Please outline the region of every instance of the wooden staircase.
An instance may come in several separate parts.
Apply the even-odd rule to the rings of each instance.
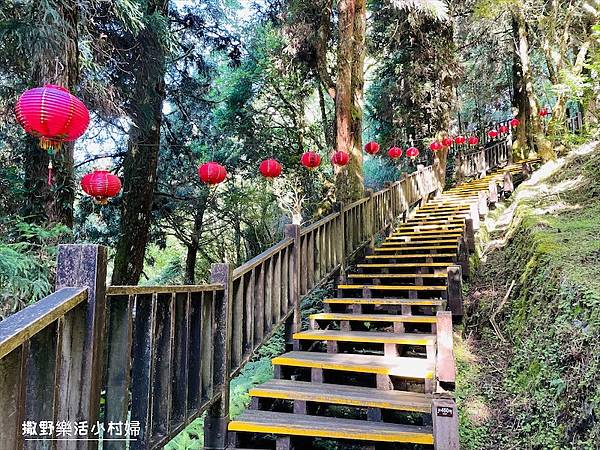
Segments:
[[[293,334],[293,350],[273,359],[275,378],[251,390],[251,408],[229,423],[230,448],[274,448],[278,450],[323,448],[322,441],[335,441],[343,448],[379,449],[432,448],[443,450],[458,450],[458,415],[452,394],[455,380],[455,369],[452,345],[452,315],[458,320],[462,314],[462,277],[468,275],[468,253],[474,249],[474,233],[479,226],[480,214],[488,209],[480,194],[501,181],[506,169],[515,175],[521,168],[515,164],[504,170],[450,190],[420,207],[377,246],[373,245],[363,261],[356,265],[356,272],[343,275],[337,288],[337,298],[325,299],[326,312],[310,315],[310,329]]]

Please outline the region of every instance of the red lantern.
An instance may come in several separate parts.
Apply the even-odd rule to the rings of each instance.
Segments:
[[[544,118],[549,115],[549,111],[547,107],[543,107],[539,112],[539,115],[543,118]]]
[[[447,137],[442,140],[442,144],[444,147],[448,147],[452,146],[453,142],[453,139],[449,137]]]
[[[509,122],[512,128],[517,128],[520,124],[520,120],[516,118],[514,118]]]
[[[419,156],[419,150],[415,147],[411,147],[406,150],[406,156],[410,158],[413,160]]]
[[[499,133],[504,134],[508,132],[508,127],[505,125],[501,125],[498,129]]]
[[[498,131],[497,131],[493,129],[491,130],[489,130],[487,134],[490,139],[495,139],[498,135]]]
[[[320,165],[321,159],[320,155],[318,153],[311,151],[304,153],[301,158],[301,163],[302,165],[310,170],[314,170],[315,169]]]
[[[94,198],[95,203],[104,205],[108,203],[108,199],[117,196],[121,190],[121,181],[117,176],[105,170],[98,170],[84,176],[81,181],[81,186],[85,193]]]
[[[469,136],[468,143],[470,145],[474,145],[472,146],[478,145],[479,141],[479,139],[475,136],[471,136],[470,138]]]
[[[347,152],[343,151],[337,151],[332,155],[331,160],[332,164],[336,165],[337,166],[345,166],[349,163],[350,156]]]
[[[73,141],[83,135],[89,124],[89,113],[85,105],[65,88],[53,85],[44,85],[46,86],[31,89],[24,92],[19,98],[16,105],[16,118],[26,132],[40,139],[40,146],[51,154],[59,150],[63,142]]]
[[[434,142],[430,144],[430,149],[435,152],[436,152],[442,149],[442,145],[440,142],[436,141],[434,141]]]
[[[203,183],[211,185],[216,185],[224,181],[227,175],[226,169],[221,165],[215,162],[209,162],[201,165],[198,169],[198,173],[200,178]]]
[[[391,147],[388,151],[388,155],[393,159],[396,159],[402,156],[403,152],[401,148],[397,147],[393,146],[395,147]]]
[[[280,176],[282,171],[282,166],[277,160],[273,159],[268,159],[261,162],[259,169],[262,175],[269,180],[271,180]]]
[[[457,136],[454,141],[457,145],[461,145],[465,143],[466,142],[466,138],[463,136]]]
[[[380,148],[380,145],[376,142],[370,142],[365,145],[365,150],[368,154],[373,155],[379,152]]]

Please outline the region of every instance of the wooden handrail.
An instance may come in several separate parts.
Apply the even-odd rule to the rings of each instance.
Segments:
[[[44,298],[32,305],[10,316],[1,322],[0,333],[0,359],[14,350],[40,331],[70,311],[82,302],[86,301],[88,296],[86,288],[63,288]]]
[[[292,240],[288,238],[284,238],[284,239],[255,257],[251,259],[239,267],[235,269],[233,273],[234,279],[238,278],[248,272],[262,263],[271,257],[278,252],[287,247],[292,243]]]
[[[134,295],[153,294],[187,293],[194,293],[210,291],[222,290],[224,286],[216,284],[204,284],[202,285],[163,285],[141,286],[111,286],[107,287],[107,295],[112,296]]]

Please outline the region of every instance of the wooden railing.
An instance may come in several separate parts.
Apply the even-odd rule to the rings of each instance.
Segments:
[[[0,449],[41,448],[97,448],[100,441],[104,449],[159,449],[193,420],[205,414],[205,449],[224,449],[229,410],[229,382],[277,328],[285,324],[287,337],[301,327],[300,304],[303,297],[337,273],[343,272],[350,261],[411,208],[434,197],[443,184],[433,167],[420,167],[418,171],[387,187],[337,211],[306,227],[287,225],[283,240],[235,270],[228,264],[213,265],[211,284],[194,286],[106,287],[107,249],[96,245],[64,245],[59,247],[56,293],[0,322],[0,403],[3,409],[0,419]],[[53,423],[52,434],[42,434],[42,424]],[[58,423],[62,431],[68,421],[71,432],[58,435]],[[84,421],[88,433],[81,435]]]
[[[461,181],[469,177],[485,176],[489,171],[506,165],[510,162],[511,152],[511,144],[510,137],[506,139],[502,139],[492,143],[488,143],[486,147],[481,147],[476,149],[457,153],[455,161],[456,175],[457,180]]]

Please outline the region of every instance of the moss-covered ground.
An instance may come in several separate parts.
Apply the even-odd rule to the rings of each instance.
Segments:
[[[456,351],[459,369],[458,398],[461,415],[461,440],[463,449],[600,449],[600,147],[594,143],[582,146],[558,161],[547,163],[528,181],[520,186],[510,202],[494,211],[486,222],[480,245],[480,260],[467,294],[467,314],[462,331],[456,338]],[[495,331],[491,317],[497,326]]]

